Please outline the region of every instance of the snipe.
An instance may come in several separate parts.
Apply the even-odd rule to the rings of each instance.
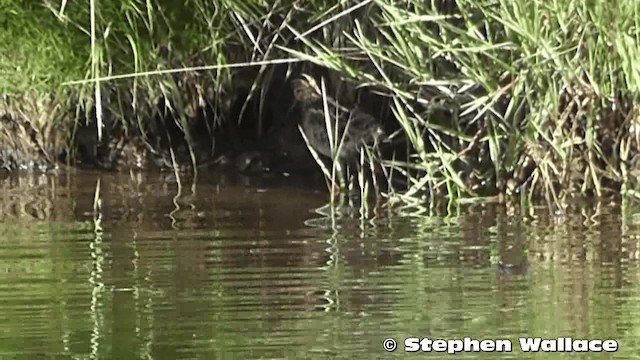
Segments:
[[[365,146],[371,147],[377,145],[385,135],[382,125],[376,118],[356,107],[351,109],[342,106],[336,100],[325,95],[324,98],[314,79],[304,73],[301,78],[292,81],[294,96],[301,108],[301,117],[300,124],[310,146],[317,152],[338,162],[339,169],[359,163],[361,149]],[[330,139],[327,127],[327,115],[329,120],[330,128],[333,144]],[[327,110],[325,115],[325,102]]]

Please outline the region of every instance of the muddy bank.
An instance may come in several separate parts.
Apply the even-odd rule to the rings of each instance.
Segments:
[[[103,122],[102,139],[98,138],[95,106],[87,109],[80,104],[54,105],[44,104],[41,109],[26,111],[10,109],[25,99],[5,100],[0,127],[3,140],[0,146],[0,162],[5,169],[42,171],[64,165],[114,171],[140,169],[191,171],[195,167],[199,169],[223,169],[249,174],[321,174],[320,169],[306,145],[298,127],[302,109],[294,100],[291,82],[309,68],[300,68],[292,74],[285,65],[272,69],[268,82],[261,83],[255,71],[245,70],[237,72],[230,88],[222,93],[213,93],[214,86],[190,74],[179,74],[174,76],[175,85],[181,88],[182,99],[161,96],[146,103],[147,111],[136,110],[131,92],[123,96],[123,89],[104,89],[109,99],[103,102]],[[389,109],[380,106],[380,97],[358,100],[351,84],[349,104],[356,104],[383,118],[390,132],[396,129],[395,120],[389,116]],[[327,75],[328,86],[338,91],[338,76],[314,69],[313,73],[318,77]],[[42,117],[42,121],[34,123],[29,114],[56,114]]]
[[[184,90],[185,99],[161,97],[151,104],[149,114],[138,122],[127,121],[110,107],[106,105],[104,137],[99,142],[94,114],[81,118],[78,122],[77,136],[71,144],[73,163],[79,166],[113,170],[136,169],[158,169],[186,171],[195,168],[232,170],[250,174],[317,171],[317,167],[310,156],[297,128],[297,120],[300,111],[293,102],[288,79],[278,77],[262,92],[268,95],[260,99],[257,91],[249,91],[256,75],[246,71],[237,73],[230,88],[223,93],[199,93],[191,90],[214,85],[201,83],[196,77],[191,84],[183,79],[191,75],[177,75],[175,83]],[[129,117],[141,117],[132,109],[128,109]]]
[[[234,72],[228,85],[212,84],[210,78],[187,72],[172,75],[173,92],[140,95],[131,89],[104,88],[102,139],[98,139],[95,107],[71,101],[64,102],[51,98],[41,99],[31,95],[16,99],[0,98],[0,167],[9,170],[44,171],[61,166],[67,166],[108,171],[151,170],[186,172],[196,170],[230,171],[253,176],[324,175],[299,130],[305,109],[295,100],[293,82],[303,74],[326,81],[327,93],[344,108],[359,110],[380,121],[384,132],[395,140],[378,147],[375,176],[389,176],[379,164],[392,158],[396,163],[386,168],[396,168],[393,185],[406,190],[407,176],[419,179],[443,179],[440,183],[430,180],[420,189],[426,194],[447,195],[453,182],[470,196],[514,195],[532,187],[540,197],[571,189],[586,195],[618,194],[624,184],[633,188],[638,172],[637,143],[616,140],[627,136],[634,126],[623,118],[632,111],[629,107],[617,108],[615,113],[602,113],[613,121],[600,123],[594,130],[594,138],[602,145],[596,157],[584,142],[571,144],[571,161],[557,161],[553,146],[542,139],[516,147],[511,143],[522,140],[517,133],[507,139],[491,138],[493,120],[480,112],[487,110],[464,111],[463,104],[487,94],[480,86],[472,87],[450,99],[442,99],[442,89],[428,86],[418,87],[415,100],[406,106],[414,112],[428,114],[428,123],[414,127],[424,131],[410,140],[393,110],[392,96],[383,89],[362,86],[339,73],[308,64],[271,66],[266,73],[251,67]],[[567,115],[566,121],[548,125],[555,137],[574,132],[582,137],[589,125],[586,113],[570,114],[575,109],[569,103],[559,105]],[[510,93],[495,101],[493,112],[504,114],[513,123],[525,127],[529,105],[523,101],[514,112]],[[443,146],[456,157],[442,157]],[[320,155],[320,161],[330,166],[330,158]],[[594,185],[578,189],[577,185],[586,181]],[[542,180],[556,177],[556,182]],[[505,165],[496,169],[496,163]]]

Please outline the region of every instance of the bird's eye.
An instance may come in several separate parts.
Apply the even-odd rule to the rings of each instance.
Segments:
[[[294,97],[298,100],[303,100],[305,96],[305,92],[307,92],[306,86],[302,80],[296,79],[297,80],[293,80],[292,84],[294,95]]]

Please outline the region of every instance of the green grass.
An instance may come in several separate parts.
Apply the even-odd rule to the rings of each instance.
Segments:
[[[625,156],[637,152],[638,141],[629,136],[629,127],[635,115],[633,105],[637,97],[638,77],[632,64],[637,56],[638,18],[640,6],[631,1],[624,1],[615,6],[568,1],[541,2],[491,1],[457,1],[457,8],[448,12],[420,1],[397,2],[382,0],[370,3],[366,17],[354,17],[343,22],[350,28],[342,33],[345,45],[340,49],[325,46],[327,39],[307,39],[312,56],[326,66],[343,71],[364,83],[374,84],[384,89],[393,99],[396,115],[413,147],[414,159],[409,165],[417,169],[413,183],[417,193],[425,188],[438,189],[453,197],[473,197],[493,194],[499,189],[507,192],[522,191],[531,196],[539,195],[556,202],[573,193],[605,195],[607,185],[615,192],[628,179],[623,173]],[[456,161],[462,152],[471,155],[464,159],[476,173],[466,172]],[[421,96],[426,88],[430,88],[431,96]],[[484,152],[483,159],[473,158]],[[528,169],[526,163],[535,165]]]
[[[85,76],[84,72],[87,55],[83,48],[82,38],[74,28],[60,23],[43,4],[33,1],[0,0],[0,20],[3,30],[0,34],[0,82],[0,92],[9,95],[18,95],[27,91],[54,92],[59,89],[62,82]]]
[[[95,3],[94,48],[91,47],[91,16],[89,3],[54,1],[0,1],[0,18],[9,30],[0,34],[0,92],[18,94],[33,91],[74,96],[91,105],[96,97],[117,95],[126,109],[121,114],[122,121],[144,121],[151,113],[154,100],[164,95],[180,113],[191,113],[201,98],[214,96],[220,101],[232,91],[233,64],[255,64],[259,74],[252,85],[255,97],[269,80],[271,62],[305,60],[331,69],[365,88],[385,94],[410,148],[411,157],[405,161],[386,161],[385,165],[410,177],[409,189],[403,195],[432,198],[442,195],[452,199],[475,199],[517,193],[558,203],[573,195],[635,194],[635,161],[639,140],[630,130],[636,120],[640,71],[637,67],[640,5],[632,0],[621,0],[613,4],[599,2],[486,0],[430,1],[309,1],[302,4],[278,1],[158,1],[126,0]],[[180,75],[181,81],[162,71],[197,67],[209,66],[197,76]],[[99,77],[106,92],[95,94],[92,81],[74,82]]]

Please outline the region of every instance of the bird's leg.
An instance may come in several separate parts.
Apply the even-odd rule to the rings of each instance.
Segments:
[[[360,170],[358,164],[355,162],[348,162],[345,167],[346,169],[344,178],[346,182],[346,186],[345,191],[350,196],[356,195],[360,192],[359,186],[360,188]]]
[[[368,165],[366,170],[368,182],[370,180],[375,194],[380,194],[379,174],[384,173],[381,165],[374,157],[374,153],[380,158],[380,153],[378,148],[374,147],[371,151],[367,151],[366,154],[367,155],[364,159],[363,167],[365,167],[365,164]]]
[[[332,174],[332,178],[328,180],[330,180],[331,186],[331,190],[332,202],[338,200],[342,201],[342,195],[344,195],[347,190],[346,186],[345,177],[344,167],[340,162],[336,161],[334,165],[335,167],[335,173]]]

